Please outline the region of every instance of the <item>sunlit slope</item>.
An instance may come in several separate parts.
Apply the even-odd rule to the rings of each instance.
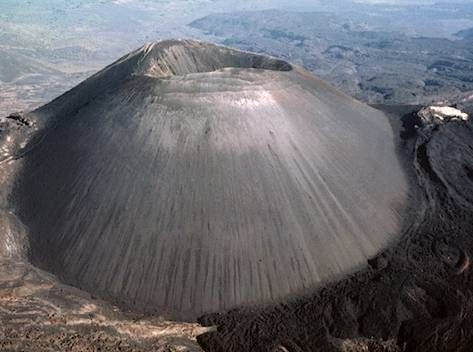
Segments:
[[[396,155],[393,133],[384,114],[345,96],[303,70],[278,60],[191,41],[168,41],[148,46],[129,55],[35,113],[47,122],[24,157],[24,165],[10,200],[30,233],[30,256],[33,263],[56,274],[64,281],[134,309],[167,314],[176,318],[191,319],[205,312],[227,309],[242,304],[276,300],[315,286],[353,269],[378,252],[400,232],[402,211],[407,207],[408,183]]]

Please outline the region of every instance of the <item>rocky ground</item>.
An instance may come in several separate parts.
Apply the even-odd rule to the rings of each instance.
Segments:
[[[206,330],[197,324],[174,323],[157,318],[140,316],[120,311],[119,309],[83,292],[61,284],[53,277],[26,264],[1,257],[0,264],[0,351],[154,351],[166,352],[183,351],[201,351],[196,341],[196,336]]]

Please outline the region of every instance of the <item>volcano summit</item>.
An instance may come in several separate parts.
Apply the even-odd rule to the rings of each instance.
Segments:
[[[302,69],[280,60],[199,42],[182,40],[151,44],[124,57],[52,102],[27,115],[27,120],[38,129],[20,153],[22,157],[9,196],[9,204],[26,228],[29,249],[28,258],[33,264],[58,276],[62,281],[138,311],[155,312],[179,319],[193,319],[204,313],[224,310],[241,305],[273,302],[300,293],[355,270],[399,236],[408,200],[408,180],[397,157],[393,130],[383,113],[340,93]]]

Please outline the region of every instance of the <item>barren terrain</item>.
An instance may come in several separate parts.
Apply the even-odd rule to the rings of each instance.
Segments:
[[[470,270],[473,187],[473,126],[465,115],[437,118],[428,111],[451,111],[446,107],[416,113],[421,107],[379,106],[384,112],[355,101],[304,70],[281,60],[192,41],[167,41],[137,49],[52,102],[32,112],[8,116],[0,121],[1,232],[0,243],[0,295],[2,349],[9,350],[107,349],[112,350],[199,350],[196,341],[207,351],[469,351],[472,346],[472,290]],[[171,317],[184,323],[167,321],[157,316]],[[471,102],[467,96],[461,103],[468,109]],[[202,325],[185,323],[197,319]]]

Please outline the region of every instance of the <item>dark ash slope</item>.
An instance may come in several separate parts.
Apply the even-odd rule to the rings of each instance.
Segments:
[[[401,219],[408,202],[408,181],[397,158],[392,130],[384,114],[341,94],[303,70],[278,60],[191,41],[169,41],[147,46],[125,57],[33,114],[42,128],[27,148],[10,200],[17,214],[29,229],[31,259],[34,264],[56,274],[64,281],[137,310],[164,313],[176,318],[192,319],[203,313],[222,310],[248,303],[272,302],[313,287],[355,269],[377,253],[401,232]]]

